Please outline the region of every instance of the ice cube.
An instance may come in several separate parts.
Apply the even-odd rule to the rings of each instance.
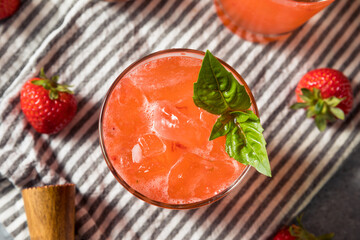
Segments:
[[[129,79],[136,85],[140,87],[146,91],[152,91],[160,89],[169,87],[173,87],[182,83],[185,82],[184,79],[193,78],[193,74],[198,72],[201,64],[201,60],[193,59],[189,57],[187,61],[182,58],[171,57],[173,58],[163,58],[157,59],[153,61],[148,62],[139,68],[131,71],[128,75]]]
[[[237,170],[234,165],[232,160],[227,161],[219,160],[215,160],[215,161],[207,159],[202,156],[192,153],[185,153],[172,168],[168,176],[169,187],[168,188],[168,193],[171,198],[180,199],[186,199],[191,201],[194,199],[202,199],[213,196],[214,194],[223,190],[233,182],[237,178],[238,174]]]
[[[141,137],[140,137],[138,141],[144,157],[149,157],[157,155],[162,153],[166,151],[166,146],[163,142],[157,135],[153,134],[146,134]]]
[[[151,157],[158,155],[165,152],[166,150],[166,146],[164,143],[157,135],[153,134],[145,134],[138,138],[138,139],[137,143],[133,146],[132,151],[132,156],[133,162],[138,163],[144,158]]]
[[[142,157],[143,153],[142,155],[142,151],[141,148],[139,144],[136,144],[132,149],[132,158],[133,162],[138,163],[141,161]]]
[[[120,82],[114,89],[108,100],[107,105],[105,109],[103,121],[103,128],[105,137],[114,138],[115,141],[123,144],[130,149],[133,145],[133,142],[137,140],[139,135],[144,132],[149,132],[150,125],[149,120],[147,115],[141,114],[147,109],[148,101],[142,90],[138,88],[125,79],[126,80]],[[122,141],[126,137],[127,141]],[[131,141],[132,146],[128,146]]]
[[[160,137],[165,139],[174,141],[186,146],[197,146],[199,147],[204,146],[208,143],[208,139],[209,131],[205,128],[202,125],[197,119],[193,119],[183,113],[177,108],[169,103],[165,101],[159,101],[154,109],[153,120],[153,124],[154,130]]]
[[[187,57],[177,57],[165,58],[167,57],[148,62],[128,74],[133,84],[142,89],[150,101],[154,101],[165,100],[175,102],[180,98],[185,97],[191,98],[193,91],[193,84],[196,80],[196,75],[198,74],[201,64],[201,60]]]

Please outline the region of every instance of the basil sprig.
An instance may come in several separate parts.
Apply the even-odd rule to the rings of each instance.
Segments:
[[[209,140],[212,140],[222,136],[226,136],[226,151],[231,157],[245,165],[251,165],[259,172],[267,176],[271,176],[271,170],[266,149],[266,143],[262,134],[263,130],[258,117],[249,109],[251,105],[250,98],[244,86],[239,83],[231,73],[227,71],[223,65],[208,51],[207,51],[204,57],[197,82],[194,85],[194,93],[193,98],[195,105],[215,115],[220,115],[213,127]]]

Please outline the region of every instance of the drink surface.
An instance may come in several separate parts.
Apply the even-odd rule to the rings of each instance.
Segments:
[[[270,35],[273,34],[282,34],[290,32],[301,26],[303,24],[314,15],[330,4],[334,0],[314,1],[277,0],[263,0],[259,1],[249,0],[214,0],[220,3],[218,11],[223,12],[232,23],[237,26],[253,33]]]
[[[171,56],[151,60],[132,69],[117,83],[109,97],[104,110],[102,123],[104,144],[108,157],[117,173],[132,188],[149,198],[156,201],[172,204],[184,204],[196,202],[213,197],[230,186],[241,174],[246,167],[228,156],[225,150],[225,138],[221,137],[212,141],[208,141],[212,127],[217,117],[195,106],[192,99],[193,91],[193,83],[196,83],[202,60],[187,56]]]

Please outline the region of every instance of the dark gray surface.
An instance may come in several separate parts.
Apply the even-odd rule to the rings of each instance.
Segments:
[[[303,212],[303,223],[307,229],[317,235],[331,232],[335,233],[334,240],[360,240],[360,144],[354,150],[351,155],[347,158],[342,166],[329,181],[320,191],[305,209]]]
[[[317,235],[332,232],[336,233],[334,240],[360,240],[360,145],[358,145],[342,166],[329,181],[320,191],[306,208],[303,212],[303,223],[307,229]],[[8,235],[0,224],[0,240],[11,240],[12,238]]]

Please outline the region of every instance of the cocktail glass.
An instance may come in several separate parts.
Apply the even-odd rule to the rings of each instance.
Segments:
[[[233,181],[220,191],[205,199],[199,199],[195,201],[187,203],[178,202],[178,203],[162,201],[149,196],[143,192],[136,189],[134,180],[126,180],[119,169],[117,161],[123,161],[121,160],[113,160],[117,158],[110,155],[110,152],[112,152],[110,148],[118,146],[115,144],[107,144],[106,135],[105,131],[108,131],[106,124],[106,113],[111,107],[109,103],[111,97],[118,85],[121,83],[125,84],[124,79],[129,79],[130,74],[140,75],[141,73],[136,73],[136,69],[143,68],[146,64],[150,66],[155,60],[165,60],[174,57],[184,58],[184,60],[192,59],[199,62],[198,70],[200,70],[200,65],[205,53],[200,51],[187,49],[169,49],[151,54],[133,63],[122,72],[112,84],[105,97],[101,110],[99,122],[99,126],[100,144],[104,158],[110,170],[119,183],[131,193],[140,199],[146,202],[160,207],[174,209],[188,209],[197,208],[214,202],[222,198],[228,194],[234,189],[236,185],[240,183],[248,171],[250,167],[241,165],[242,167],[238,175],[235,176]],[[253,96],[248,86],[241,76],[230,66],[220,59],[220,61],[224,67],[233,74],[238,81],[243,85],[244,85],[250,97],[252,105],[250,109],[258,115],[258,110]],[[136,121],[136,116],[125,111],[117,113],[120,115],[124,114],[130,118],[134,116],[134,121]],[[129,101],[130,94],[127,96],[120,96],[115,99],[125,98]],[[132,155],[135,164],[139,161],[136,156]],[[137,153],[137,149],[135,146],[132,150],[132,154]],[[161,144],[157,138],[153,145],[157,145]],[[129,140],[123,137],[121,141],[127,142]],[[136,88],[136,83],[133,88],[129,88],[130,92]],[[154,76],[161,78],[160,74],[158,73]],[[178,78],[181,77],[181,70],[180,68]],[[193,77],[195,83],[197,75]],[[208,137],[210,131],[205,133]],[[178,88],[182,88],[181,82]],[[179,145],[180,149],[183,147],[180,143]],[[151,148],[149,151],[155,152],[159,150],[152,151]],[[169,68],[166,66],[160,66],[162,67]],[[187,64],[185,60],[183,64]],[[173,119],[174,115],[170,117]],[[136,98],[134,101],[138,101]]]
[[[301,26],[313,16],[335,0],[214,0],[217,13],[223,24],[233,32],[242,38],[249,41],[263,43],[286,38],[295,30]]]

